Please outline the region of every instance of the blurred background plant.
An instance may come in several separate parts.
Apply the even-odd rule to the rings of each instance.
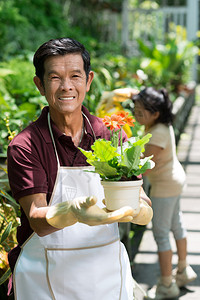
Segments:
[[[20,210],[19,206],[10,194],[9,190],[9,185],[7,177],[6,165],[1,165],[0,170],[1,174],[0,181],[0,294],[2,300],[6,299],[7,285],[7,281],[10,276],[11,272],[10,267],[9,269],[7,254],[13,247],[17,245],[16,234],[16,229],[19,224]]]
[[[129,56],[123,55],[120,43],[116,42],[111,42],[105,32],[105,23],[110,21],[102,16],[101,12],[108,11],[118,14],[122,9],[122,0],[92,1],[79,0],[75,2],[62,0],[57,1],[45,0],[37,0],[33,1],[27,0],[1,0],[0,5],[0,20],[1,24],[0,37],[0,44],[1,48],[0,59],[0,155],[5,157],[10,137],[19,132],[33,120],[36,119],[46,102],[40,95],[33,83],[34,69],[32,63],[33,54],[39,45],[48,39],[60,36],[68,36],[79,40],[86,45],[91,55],[91,61],[95,76],[91,89],[87,95],[84,103],[92,114],[97,114],[96,108],[100,109],[100,105],[104,91],[111,91],[117,88],[130,87],[140,89],[144,86],[152,85],[158,88],[165,86],[171,94],[171,99],[175,100],[180,92],[180,88],[190,80],[190,71],[194,56],[198,50],[194,42],[187,42],[185,28],[171,24],[171,33],[167,34],[163,43],[159,42],[150,34],[147,39],[136,39],[139,51],[137,55]],[[132,6],[152,9],[159,6],[159,1],[129,1]],[[131,108],[131,101],[127,101],[120,104],[125,110]],[[113,106],[119,107],[119,103],[112,102]],[[137,134],[137,129],[136,125],[133,134]],[[84,19],[82,15],[83,9],[85,13]],[[118,21],[116,26],[121,26]],[[104,116],[102,110],[100,115]],[[148,20],[152,19],[148,15]],[[174,36],[174,32],[179,33]]]
[[[148,78],[148,84],[158,88],[161,86],[165,87],[168,91],[176,97],[179,93],[182,86],[188,84],[191,79],[191,67],[195,56],[198,52],[198,47],[194,46],[194,42],[190,42],[186,40],[179,40],[174,34],[170,34],[166,36],[166,40],[165,44],[157,43],[154,37],[150,35],[149,39],[148,44],[139,39],[138,40],[139,47],[142,57],[140,65],[140,68],[144,71]]]
[[[8,61],[0,62],[0,81],[1,85],[0,90],[0,108],[1,112],[0,121],[0,151],[1,155],[6,156],[7,146],[11,138],[29,124],[28,123],[36,118],[41,110],[41,109],[46,103],[46,102],[43,96],[42,98],[34,86],[33,81],[34,72],[33,67],[31,61],[20,58],[13,58]]]

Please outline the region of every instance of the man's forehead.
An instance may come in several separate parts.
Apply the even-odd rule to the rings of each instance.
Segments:
[[[55,56],[51,56],[46,59],[44,63],[45,69],[54,68],[61,68],[68,67],[75,70],[79,70],[83,69],[84,65],[84,63],[81,54],[77,53],[69,53],[71,54],[59,55]]]

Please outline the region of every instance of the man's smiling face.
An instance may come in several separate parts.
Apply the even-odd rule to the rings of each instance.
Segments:
[[[93,72],[89,72],[88,81],[86,78],[86,74],[84,68],[84,63],[82,57],[79,53],[75,53],[71,54],[67,54],[62,56],[52,56],[46,59],[44,66],[45,71],[44,76],[44,85],[40,84],[41,85],[36,84],[39,89],[41,94],[45,96],[48,102],[50,109],[51,114],[70,114],[80,110],[86,94],[89,90],[93,77]]]

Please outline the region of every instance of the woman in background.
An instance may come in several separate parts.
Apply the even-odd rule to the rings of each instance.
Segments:
[[[136,120],[145,127],[145,134],[151,133],[152,137],[145,148],[144,156],[149,156],[153,154],[153,159],[155,163],[155,167],[144,174],[147,176],[151,186],[150,197],[154,214],[152,221],[152,229],[155,240],[157,244],[161,276],[156,286],[148,291],[148,299],[169,299],[179,295],[179,288],[194,280],[197,276],[191,267],[187,262],[187,246],[186,231],[182,223],[182,215],[180,209],[180,197],[185,181],[185,173],[176,155],[176,147],[173,127],[172,126],[173,117],[172,110],[172,104],[165,89],[157,90],[151,87],[148,87],[132,97],[134,104],[134,115]],[[172,271],[172,253],[169,236],[170,231],[172,232],[176,242],[178,260],[178,264],[176,269]]]

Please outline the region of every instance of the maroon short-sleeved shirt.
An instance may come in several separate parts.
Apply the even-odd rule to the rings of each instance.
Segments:
[[[50,108],[46,107],[42,111],[40,117],[26,128],[13,139],[8,148],[8,175],[11,189],[13,196],[17,201],[22,197],[33,194],[40,193],[45,193],[47,196],[47,203],[49,202],[53,189],[57,173],[57,162],[53,145],[48,126],[47,115]],[[73,143],[71,137],[67,136],[58,130],[58,129],[51,120],[51,124],[57,150],[61,166],[86,166],[87,164],[85,156],[80,151]],[[9,261],[12,271],[20,251],[20,247],[33,232],[22,209],[21,211],[21,226],[18,227],[17,234],[17,238],[19,246],[13,249],[9,254]],[[100,138],[110,139],[110,132],[103,124],[102,120],[99,118],[90,114],[83,105],[82,110],[89,120],[97,139]],[[91,128],[85,117],[84,122],[85,131],[81,142],[80,147],[86,150],[90,150],[95,138]],[[125,141],[126,137],[124,134],[123,138]]]

